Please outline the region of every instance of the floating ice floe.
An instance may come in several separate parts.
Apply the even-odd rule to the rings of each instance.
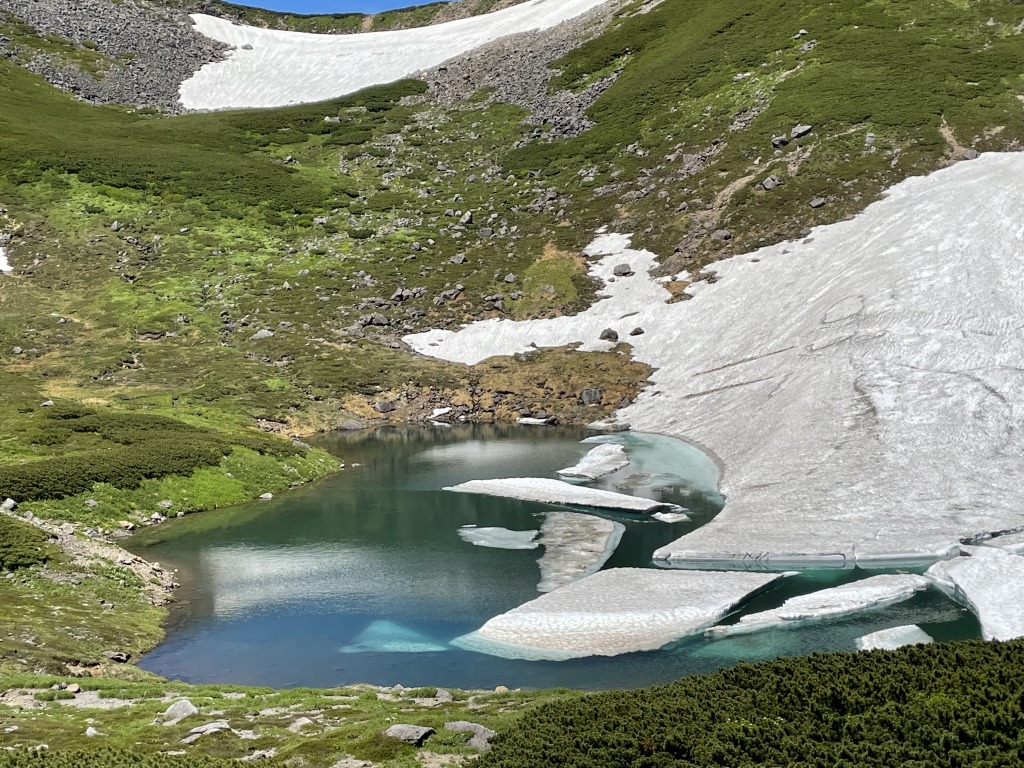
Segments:
[[[526,550],[538,548],[539,544],[535,539],[539,533],[535,530],[512,530],[500,527],[463,527],[458,530],[458,534],[463,540],[476,546],[492,548],[515,550]]]
[[[606,443],[599,445],[591,450],[574,466],[557,470],[557,474],[561,477],[590,481],[615,472],[629,465],[630,461],[621,444]]]
[[[620,541],[625,529],[622,524],[591,515],[567,511],[553,511],[547,513],[541,527],[539,544],[544,545],[544,553],[538,562],[541,572],[541,579],[537,589],[542,592],[550,592],[599,571],[614,552]]]
[[[857,639],[857,646],[859,650],[893,650],[907,645],[928,644],[933,642],[933,638],[916,625],[905,625],[890,628],[865,635]]]
[[[909,574],[882,574],[844,585],[790,598],[777,608],[744,616],[735,624],[712,627],[704,634],[710,638],[720,638],[773,628],[798,626],[805,623],[838,617],[891,605],[908,599],[916,593],[928,587],[928,580],[921,576]]]
[[[1024,399],[1024,349],[1018,332],[1024,308],[1024,153],[984,153],[977,159],[903,181],[854,219],[816,228],[807,236],[712,264],[717,280],[692,283],[689,301],[667,304],[671,293],[648,275],[657,267],[654,253],[631,248],[629,235],[603,233],[588,246],[592,276],[605,282],[602,298],[578,315],[518,322],[491,318],[454,331],[434,330],[405,338],[421,354],[471,364],[492,356],[580,342],[583,350],[609,350],[599,336],[606,327],[629,339],[634,358],[653,367],[650,387],[616,416],[641,431],[656,431],[693,441],[727,468],[720,487],[729,501],[715,519],[654,553],[680,568],[709,563],[718,567],[889,567],[903,563],[927,564],[954,555],[961,539],[1024,526],[1024,442],[1008,438],[1021,422]],[[629,263],[635,275],[609,282],[616,264]],[[635,325],[645,328],[643,336],[627,336]]]
[[[982,542],[982,545],[999,549],[1013,554],[1024,555],[1024,533],[1016,533],[997,536]]]
[[[686,514],[682,512],[657,512],[651,515],[652,518],[661,522],[670,523],[689,521],[690,517]]]
[[[351,644],[341,648],[340,653],[417,653],[440,652],[449,650],[448,646],[444,645],[413,629],[389,620],[375,620],[360,633]]]
[[[581,506],[641,513],[649,513],[662,510],[676,510],[676,506],[645,498],[585,487],[547,478],[506,478],[502,479],[474,480],[448,487],[442,490],[515,498],[520,500],[561,505]]]
[[[1024,636],[1024,568],[1024,557],[991,547],[963,547],[968,555],[936,563],[926,572],[926,576],[942,589],[964,603],[978,617],[985,640],[1007,640]]]
[[[440,24],[402,30],[356,34],[316,34],[267,29],[234,24],[225,19],[197,13],[190,16],[200,34],[236,47],[222,60],[207,64],[179,87],[180,100],[185,108],[201,110],[277,106],[326,100],[379,84],[388,83],[436,65],[501,37],[522,32],[547,29],[601,5],[606,0],[532,0],[499,11]]]
[[[723,617],[737,604],[780,578],[780,574],[691,571],[662,571],[651,569],[620,568],[602,571],[549,593],[488,621],[476,632],[456,639],[453,644],[468,649],[508,658],[561,660],[591,656],[610,656],[639,651],[655,650],[675,640],[698,632]]]

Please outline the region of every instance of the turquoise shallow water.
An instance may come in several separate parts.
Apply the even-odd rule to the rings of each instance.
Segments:
[[[578,443],[586,434],[579,429],[465,426],[448,429],[388,429],[369,434],[339,434],[322,438],[321,445],[358,467],[272,500],[167,522],[136,537],[131,545],[140,555],[179,570],[179,603],[173,608],[165,642],[143,659],[141,666],[165,676],[195,682],[222,682],[277,686],[330,686],[358,682],[474,688],[563,686],[588,689],[637,686],[662,682],[745,660],[826,650],[853,649],[857,636],[898,624],[917,623],[939,640],[978,636],[977,623],[967,612],[932,589],[898,605],[852,619],[715,641],[691,638],[657,652],[559,662],[508,660],[454,648],[449,641],[476,629],[488,619],[536,597],[541,550],[504,550],[474,546],[458,537],[459,526],[472,525],[536,531],[549,506],[498,498],[443,492],[439,488],[472,479],[520,476],[551,477],[556,469],[575,463],[592,445]],[[716,469],[697,449],[669,438],[622,435],[632,463],[597,486],[678,503],[690,510],[694,522],[667,524],[629,515],[612,516],[626,527],[621,542],[606,566],[649,567],[653,550],[714,516],[722,504],[714,489]],[[773,607],[789,596],[865,577],[869,572],[811,572],[784,580],[779,587],[750,601],[749,611]]]

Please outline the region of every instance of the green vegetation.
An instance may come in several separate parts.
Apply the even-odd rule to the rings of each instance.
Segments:
[[[55,751],[46,749],[9,753],[0,756],[0,767],[5,768],[216,768],[226,768],[237,765],[234,761],[222,760],[213,758],[156,754],[146,755],[120,750],[101,750],[94,752],[85,752],[77,750],[69,750]]]
[[[57,555],[58,550],[49,543],[49,538],[45,533],[30,525],[15,520],[0,513],[0,572],[44,564]]]
[[[1024,717],[1020,692],[1024,677],[1024,642],[992,643],[973,641],[852,654],[828,654],[747,665],[646,690],[609,692],[551,703],[533,710],[497,741],[494,749],[476,764],[482,768],[537,768],[555,765],[559,768],[664,767],[843,766],[948,766],[994,767],[1020,763]]]

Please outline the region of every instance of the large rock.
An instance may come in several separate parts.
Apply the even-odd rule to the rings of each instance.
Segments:
[[[429,727],[406,724],[396,724],[384,731],[384,735],[388,737],[394,738],[417,747],[421,746],[429,736],[435,733],[434,729]]]
[[[496,732],[482,725],[466,721],[445,722],[444,729],[456,732],[468,732],[474,734],[467,743],[470,747],[482,751],[490,749],[490,739],[496,735]]]
[[[179,699],[170,705],[165,712],[163,724],[167,726],[173,725],[188,717],[198,714],[198,710],[189,699]]]

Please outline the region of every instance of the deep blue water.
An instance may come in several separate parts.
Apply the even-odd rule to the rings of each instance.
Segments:
[[[134,539],[133,548],[145,557],[179,569],[180,602],[173,610],[166,641],[141,662],[144,669],[191,682],[218,682],[276,686],[332,686],[358,682],[474,688],[563,686],[587,689],[641,686],[714,669],[737,661],[828,650],[852,650],[857,636],[891,626],[916,622],[939,640],[978,636],[975,618],[933,589],[887,609],[844,620],[713,641],[692,637],[662,651],[557,662],[509,660],[456,648],[449,641],[478,628],[490,618],[536,597],[541,550],[506,550],[472,546],[457,535],[463,524],[536,530],[549,506],[496,498],[444,492],[440,488],[471,479],[517,476],[553,476],[554,470],[574,463],[592,446],[578,443],[584,433],[576,429],[468,426],[449,429],[389,429],[370,434],[338,434],[321,443],[356,468],[272,500],[168,522]],[[694,522],[668,524],[628,515],[614,516],[627,530],[607,566],[650,567],[653,550],[712,518],[720,507],[714,466],[691,446],[665,438],[629,437],[630,466],[602,481],[600,485],[678,503],[690,509]],[[826,571],[793,576],[751,602],[745,610],[762,610],[791,596],[871,575],[860,571]]]

